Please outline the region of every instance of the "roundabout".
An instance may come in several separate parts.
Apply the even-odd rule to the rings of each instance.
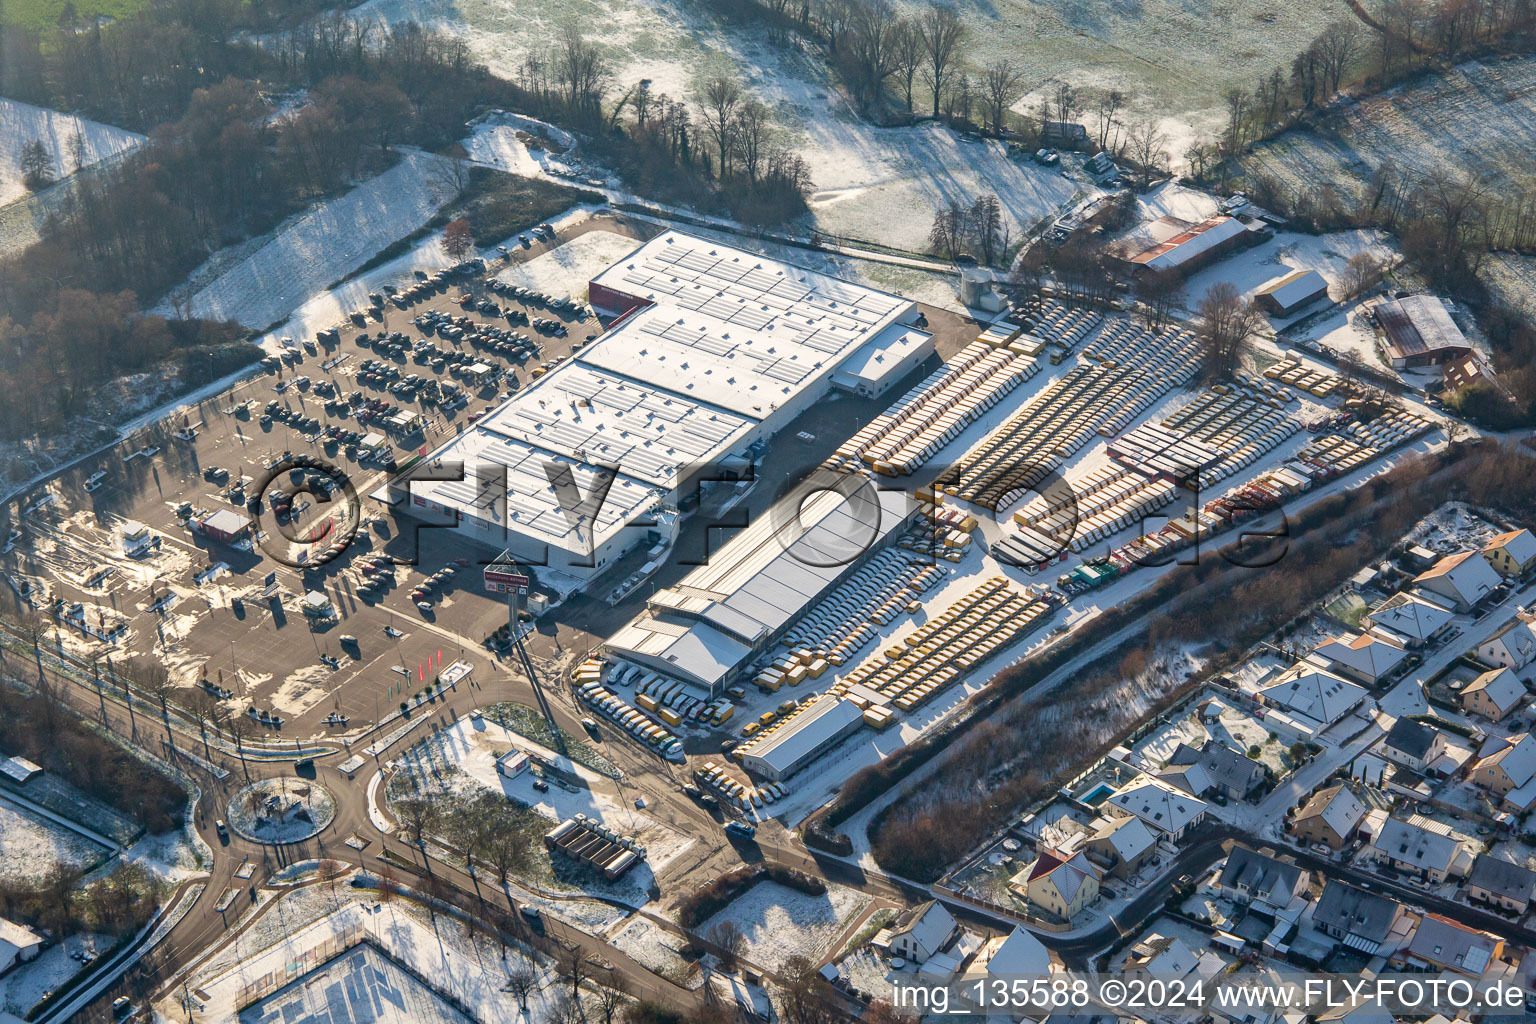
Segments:
[[[325,787],[316,782],[300,778],[279,778],[263,780],[242,788],[231,799],[227,809],[228,824],[237,834],[251,841],[272,845],[281,845],[302,841],[319,833],[335,819],[336,807],[334,797]]]

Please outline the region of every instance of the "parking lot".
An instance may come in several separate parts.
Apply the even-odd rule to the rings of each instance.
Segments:
[[[497,700],[518,675],[498,662],[483,641],[508,620],[504,599],[482,592],[479,563],[491,554],[393,516],[369,496],[384,484],[390,471],[464,427],[603,330],[585,308],[487,284],[499,274],[587,230],[601,229],[641,238],[658,229],[604,215],[549,239],[509,240],[509,251],[440,276],[419,273],[371,293],[368,305],[316,337],[292,337],[253,378],[146,429],[66,472],[6,510],[19,535],[2,558],[15,595],[26,587],[28,606],[49,616],[74,607],[86,627],[120,619],[129,632],[108,644],[78,626],[64,630],[64,646],[81,657],[150,658],[165,665],[185,702],[203,684],[241,714],[265,712],[251,727],[282,738],[358,736],[429,683],[438,669],[464,657]],[[674,558],[653,581],[662,586],[724,540],[721,524],[744,525],[887,402],[843,396],[807,410],[783,435],[800,440],[770,448],[753,491],[717,524],[708,509],[688,522]],[[534,629],[530,650],[550,682],[640,608],[653,586],[644,586],[617,605],[579,595]],[[259,519],[263,543],[230,546],[188,526],[221,509]],[[327,503],[319,475],[272,474],[307,456],[340,469],[360,500],[353,520],[339,487]],[[928,310],[941,355],[957,347],[975,328],[959,316]],[[308,570],[299,563],[354,526],[357,538],[334,560]],[[130,556],[124,549],[123,526],[142,523],[155,540]],[[637,550],[610,574],[615,581],[639,565],[645,553]],[[323,595],[324,616],[306,616],[306,595]],[[567,294],[582,295],[586,280],[573,280]]]

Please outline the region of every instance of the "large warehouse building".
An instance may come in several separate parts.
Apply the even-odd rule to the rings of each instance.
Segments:
[[[747,670],[754,658],[771,647],[808,608],[859,568],[867,555],[881,548],[918,513],[918,506],[908,495],[867,485],[845,495],[809,480],[775,505],[775,511],[799,509],[799,516],[767,514],[756,519],[675,585],[650,597],[647,610],[616,633],[605,645],[609,652],[639,666],[659,671],[715,696]]]
[[[593,306],[619,316],[605,335],[430,454],[391,493],[400,509],[510,553],[550,588],[567,594],[583,587],[635,545],[676,529],[678,505],[700,479],[774,433],[824,396],[847,364],[867,373],[864,349],[905,354],[932,343],[911,325],[920,316],[913,302],[676,231],[667,231],[590,281]],[[450,474],[462,464],[463,480],[425,480]]]

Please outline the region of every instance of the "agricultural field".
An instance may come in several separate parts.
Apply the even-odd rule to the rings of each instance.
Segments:
[[[1497,300],[1513,309],[1524,310],[1528,313],[1536,310],[1536,258],[1512,253],[1495,253],[1488,256],[1480,271],[1479,277]]]
[[[136,147],[145,140],[143,135],[75,116],[0,97],[0,207],[28,195],[20,164],[23,147],[35,141],[42,142],[52,159],[55,181],[78,170],[71,148],[73,136],[78,132],[83,142],[83,159],[79,166],[88,166]],[[0,8],[0,23],[7,20],[5,13],[11,9],[8,0]]]
[[[67,0],[5,0],[0,6],[0,24],[43,30],[55,26],[67,7],[72,7],[81,23],[100,17],[119,18],[133,14],[147,6],[144,0],[82,0],[72,3]]]
[[[773,881],[761,881],[699,926],[698,933],[706,935],[714,934],[719,925],[727,921],[740,930],[744,940],[742,956],[750,962],[769,971],[780,970],[790,958],[799,955],[815,960],[828,954],[834,941],[858,916],[872,899],[856,890],[834,885],[821,895],[806,894]]]
[[[1348,105],[1331,115],[1319,130],[1290,132],[1258,147],[1244,162],[1247,172],[1272,177],[1295,191],[1312,192],[1328,184],[1350,199],[1364,195],[1375,171],[1388,165],[1413,176],[1447,171],[1484,180],[1491,187],[1503,189],[1529,188],[1534,178],[1529,154],[1536,150],[1536,59],[1524,58],[1468,63]]]
[[[395,24],[414,19],[464,38],[477,58],[501,75],[515,79],[531,44],[570,20],[582,26],[590,38],[608,49],[618,90],[648,79],[654,92],[685,98],[705,76],[718,71],[737,75],[775,114],[782,137],[809,163],[814,192],[810,200],[815,227],[824,232],[911,250],[923,250],[934,210],[952,198],[967,203],[986,191],[999,196],[1014,237],[1083,194],[1084,188],[1064,172],[1010,159],[1001,143],[963,141],[954,132],[938,127],[876,128],[858,116],[837,91],[819,54],[785,48],[720,25],[699,11],[663,4],[621,4],[607,0],[493,4],[472,0],[450,4],[434,0],[369,0],[353,13]],[[475,159],[528,172],[536,166],[553,171],[547,154],[530,159],[500,134],[468,146]]]

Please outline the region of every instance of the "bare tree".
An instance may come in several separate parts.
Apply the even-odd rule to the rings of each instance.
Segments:
[[[986,265],[992,265],[1005,247],[1004,226],[1000,201],[995,194],[988,193],[978,198],[970,208],[968,220],[968,235],[981,262]]]
[[[982,74],[983,88],[987,97],[988,115],[991,130],[1000,135],[1006,130],[1006,117],[1009,109],[1019,96],[1023,80],[1023,69],[1013,60],[1005,57],[994,60],[985,67]]]
[[[538,985],[538,975],[526,959],[520,958],[517,964],[508,971],[507,987],[514,995],[520,1009],[526,1012],[528,1008],[528,998]]]
[[[750,99],[741,104],[735,118],[733,146],[742,170],[750,183],[756,184],[763,170],[771,136],[770,112],[766,106],[758,101]]]
[[[1224,281],[1213,286],[1198,305],[1199,328],[1204,374],[1212,380],[1230,376],[1236,368],[1243,348],[1249,340],[1256,336],[1263,322],[1263,316],[1254,303],[1243,298],[1234,285]]]
[[[929,236],[929,246],[930,250],[952,261],[962,253],[967,231],[967,210],[957,199],[950,199],[946,206],[936,212]]]
[[[615,972],[610,972],[607,981],[596,989],[594,1003],[603,1024],[614,1024],[620,1018],[620,1013],[629,1001],[624,978]]]
[[[896,71],[901,21],[891,0],[852,0],[846,57],[852,63],[855,74],[855,86],[864,102],[870,104],[877,102],[887,79]]]
[[[1096,140],[1100,149],[1115,149],[1111,144],[1111,134],[1120,126],[1119,115],[1125,104],[1125,94],[1117,89],[1104,89],[1097,92],[1097,102],[1094,110],[1097,130]]]
[[[419,796],[412,796],[394,802],[394,809],[403,830],[412,844],[420,850],[424,866],[430,877],[433,873],[430,860],[426,850],[427,835],[437,827],[441,820],[441,810],[438,802]]]
[[[1182,303],[1184,294],[1182,279],[1176,271],[1147,269],[1137,280],[1135,290],[1138,300],[1142,303],[1149,326],[1160,329],[1168,324],[1174,310]]]
[[[743,100],[742,89],[736,80],[726,75],[717,74],[706,81],[699,97],[706,131],[715,142],[718,155],[717,176],[723,181],[729,172],[729,156],[734,142],[737,111]]]
[[[922,31],[917,25],[907,19],[901,19],[898,23],[896,36],[894,40],[894,72],[902,84],[905,107],[908,114],[912,114],[914,109],[914,86],[918,73],[924,66],[926,53]]]
[[[947,75],[957,48],[967,31],[956,10],[946,5],[936,4],[925,9],[919,18],[918,25],[926,56],[925,77],[932,90],[932,116],[938,118],[941,98],[947,81]]]
[[[603,97],[611,79],[611,70],[597,46],[586,39],[579,27],[574,24],[566,24],[555,47],[554,73],[557,80],[564,86],[567,101],[576,112],[588,117],[599,116]]]
[[[1362,251],[1349,258],[1340,279],[1344,299],[1353,299],[1367,292],[1383,279],[1384,263],[1368,253]]]
[[[711,928],[708,937],[709,941],[718,948],[717,953],[725,970],[733,970],[739,957],[745,949],[746,943],[745,935],[734,921],[727,919],[719,922]]]
[[[1168,155],[1166,148],[1170,138],[1154,117],[1137,119],[1128,132],[1128,148],[1132,161],[1142,168],[1143,183],[1167,163]]]

